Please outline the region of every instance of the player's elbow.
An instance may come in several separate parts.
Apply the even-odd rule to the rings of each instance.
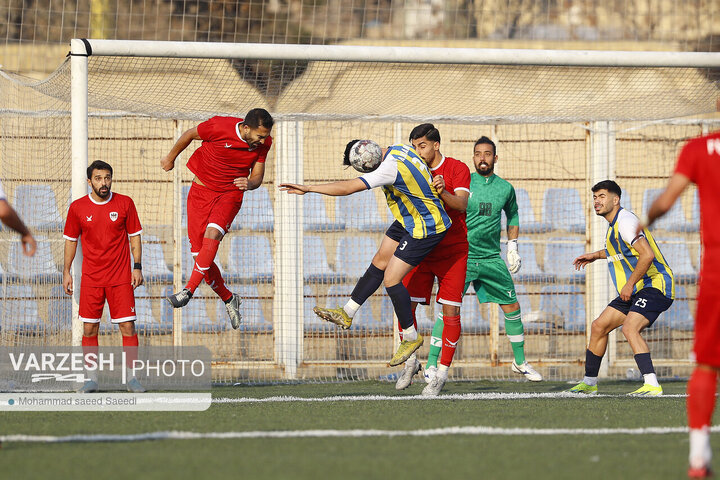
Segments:
[[[5,200],[0,200],[0,219],[4,221],[12,214],[13,210],[9,203]]]

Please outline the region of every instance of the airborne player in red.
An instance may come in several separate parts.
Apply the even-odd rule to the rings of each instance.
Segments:
[[[260,187],[264,177],[266,157],[272,143],[271,131],[274,121],[266,110],[257,108],[249,111],[244,118],[215,116],[184,132],[160,164],[165,171],[173,170],[177,156],[195,140],[203,140],[202,144],[192,155],[187,164],[190,171],[195,174],[187,199],[188,233],[192,254],[196,258],[191,276],[184,289],[168,297],[168,301],[177,309],[187,305],[200,283],[205,280],[224,302],[233,328],[238,329],[241,319],[239,307],[242,302],[239,297],[228,290],[218,267],[214,262],[220,243],[240,209],[245,192]]]

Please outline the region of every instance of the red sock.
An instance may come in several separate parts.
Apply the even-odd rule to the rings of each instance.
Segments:
[[[233,296],[232,292],[226,288],[224,280],[217,265],[213,262],[209,269],[207,271],[205,277],[208,284],[223,301],[226,302]]]
[[[126,366],[131,369],[134,361],[137,360],[138,354],[138,347],[139,343],[137,334],[130,336],[122,336],[123,346],[123,350],[126,355]]]
[[[86,337],[88,336],[82,336],[82,342],[83,358],[84,358],[91,353],[95,355],[96,361],[98,355],[99,349],[98,336]],[[89,365],[87,361],[85,361],[85,365]]]
[[[220,241],[205,237],[200,251],[196,257],[192,273],[190,278],[185,288],[194,293],[199,285],[205,277],[206,273],[213,263],[218,250]]]
[[[413,321],[413,325],[417,331],[416,309],[416,308],[411,309],[411,313]],[[398,320],[398,324],[399,338],[401,342],[403,339],[403,329],[399,321]]]
[[[460,315],[455,316],[444,316],[443,319],[444,323],[443,330],[443,340],[440,363],[445,366],[450,366],[452,362],[461,333],[461,328]]]
[[[687,388],[688,397],[687,400],[688,422],[691,429],[699,429],[710,425],[716,399],[717,373],[714,371],[696,367],[693,372]]]

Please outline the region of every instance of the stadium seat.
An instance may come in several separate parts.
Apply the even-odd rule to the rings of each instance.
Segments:
[[[7,267],[7,274],[26,280],[36,280],[60,283],[62,280],[62,275],[55,263],[51,250],[50,242],[44,237],[36,236],[37,248],[35,255],[31,257],[25,256],[22,252],[22,246],[20,242],[12,242],[9,249]]]
[[[347,227],[344,222],[332,221],[328,218],[327,213],[325,200],[322,195],[303,195],[304,231],[311,231],[322,232],[343,230]]]
[[[327,283],[342,280],[343,276],[336,273],[329,266],[327,254],[322,237],[309,235],[303,236],[303,275],[306,282],[321,283]]]
[[[346,225],[346,228],[360,231],[373,232],[385,231],[392,222],[393,219],[383,220],[378,209],[374,194],[371,189],[350,195],[337,197],[336,204],[335,214],[337,221]]]
[[[356,279],[362,276],[369,266],[376,252],[379,245],[378,240],[367,237],[341,237],[338,241],[336,252],[336,259],[335,266],[338,273],[352,279]]]
[[[38,230],[62,230],[62,219],[58,207],[56,198],[53,190],[50,185],[38,184],[25,184],[17,186],[12,204],[19,216],[28,226]]]
[[[436,304],[433,300],[430,305],[418,305],[415,310],[417,327],[420,332],[424,335],[430,335],[435,322],[434,311]],[[381,318],[391,326],[388,328],[393,328],[392,323],[395,321],[394,316],[394,308],[391,300],[389,296],[383,294],[381,301]]]
[[[206,304],[207,297],[199,290],[195,293],[200,293],[189,302],[182,310],[182,331],[185,333],[216,333],[224,331],[229,327],[229,323],[223,318],[218,322],[212,320],[209,316]],[[213,292],[212,294],[213,301],[217,298]],[[168,303],[167,307],[172,308]]]
[[[545,191],[543,205],[543,222],[552,225],[553,229],[560,230],[565,230],[574,233],[584,233],[586,228],[585,219],[586,217],[581,198],[577,190],[573,188],[549,188]]]
[[[249,333],[267,333],[272,331],[273,327],[271,323],[265,318],[262,307],[262,301],[258,289],[253,285],[233,285],[227,287],[232,291],[241,297],[242,301],[240,308],[242,319],[238,330]],[[216,302],[216,322],[223,330],[232,329],[224,302],[220,298]]]
[[[475,292],[471,287],[463,297],[461,309],[461,317],[462,333],[487,333],[490,329],[489,321],[482,315],[479,302]]]
[[[680,201],[678,200],[673,205],[669,211],[663,216],[657,219],[651,228],[654,230],[658,229],[676,232],[696,232],[699,226],[687,221]],[[646,213],[653,202],[664,190],[662,187],[655,189],[645,189],[643,196],[643,213]]]
[[[50,331],[53,333],[70,332],[72,327],[72,300],[70,296],[65,294],[62,286],[58,285],[51,288],[48,302],[47,319]]]
[[[518,244],[518,250],[522,261],[520,271],[512,276],[516,282],[544,282],[549,280],[553,276],[543,273],[540,269],[537,263],[534,245],[526,241],[521,238]],[[500,246],[501,248],[501,257],[507,265],[507,244],[503,241]]]
[[[154,317],[152,305],[153,301],[145,285],[135,288],[136,316],[137,314],[136,327],[140,335],[160,335],[172,333],[173,324],[171,314],[169,318],[161,314],[159,318]],[[168,303],[166,300],[162,299],[161,302]],[[172,293],[171,290],[168,294]]]
[[[687,296],[687,290],[681,285],[676,285],[675,290],[675,300],[668,310],[660,314],[654,325],[657,326],[668,326],[672,329],[686,331],[692,331],[694,327],[694,319],[690,307],[690,300]]]
[[[542,287],[541,292],[540,308],[541,316],[547,323],[552,323],[558,326],[562,326],[566,331],[584,332],[586,328],[586,317],[584,296],[580,291],[579,286],[569,285],[553,285]]]
[[[380,331],[392,329],[392,317],[379,319],[374,315],[372,301],[369,299],[357,312],[353,318],[353,322],[350,330],[355,331],[362,329],[371,329],[374,331]],[[354,287],[350,285],[332,285],[328,290],[326,304],[327,309],[345,305]],[[340,329],[340,327],[335,328]]]
[[[172,272],[165,261],[163,249],[159,238],[153,235],[144,235],[142,239],[143,243],[143,254],[142,258],[143,270],[143,274],[147,281],[166,282],[171,281],[173,276]]]
[[[39,316],[39,307],[32,289],[29,285],[7,285],[3,290],[4,295],[0,307],[0,319],[2,319],[1,331],[27,335],[44,335],[46,332],[46,326]]]
[[[573,262],[575,258],[585,253],[585,247],[581,240],[577,238],[570,238],[557,237],[548,239],[545,249],[544,264],[544,269],[545,273],[559,280],[576,283],[585,283],[585,270],[576,271]]]
[[[267,187],[261,186],[255,190],[247,191],[244,196],[242,206],[232,223],[231,229],[236,230],[241,230],[261,231],[266,232],[273,231],[274,225],[274,216],[273,205]]]
[[[268,283],[272,281],[274,267],[271,246],[269,240],[263,236],[233,236],[230,241],[230,251],[226,275],[227,279],[242,281],[249,281],[255,283]]]
[[[676,282],[688,283],[689,282],[696,282],[698,278],[698,274],[692,264],[689,250],[684,238],[663,237],[662,241],[658,241],[658,245],[662,254],[673,272]]]
[[[621,189],[621,197],[620,204],[623,209],[633,212],[631,199],[626,189]]]
[[[534,212],[528,192],[522,188],[516,188],[515,190],[518,207],[519,220],[520,224],[520,229],[522,233],[541,233],[549,231],[553,228],[550,223],[540,222],[536,221]],[[506,223],[503,223],[503,229],[505,230]],[[503,211],[503,218],[505,217]]]

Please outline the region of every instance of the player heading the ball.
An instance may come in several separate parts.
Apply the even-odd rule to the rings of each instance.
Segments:
[[[385,193],[388,206],[396,220],[387,230],[379,248],[367,270],[357,283],[346,306],[334,309],[314,308],[315,314],[345,329],[350,328],[353,317],[362,304],[383,284],[391,300],[402,330],[402,341],[389,363],[392,367],[404,363],[424,342],[414,326],[409,293],[402,280],[444,237],[451,225],[451,221],[443,206],[438,193],[432,183],[432,174],[425,163],[411,145],[395,145],[382,149],[372,140],[352,140],[345,148],[343,163],[365,174],[358,178],[318,185],[281,184],[278,188],[291,194],[318,193],[331,196],[343,196],[380,186]]]

